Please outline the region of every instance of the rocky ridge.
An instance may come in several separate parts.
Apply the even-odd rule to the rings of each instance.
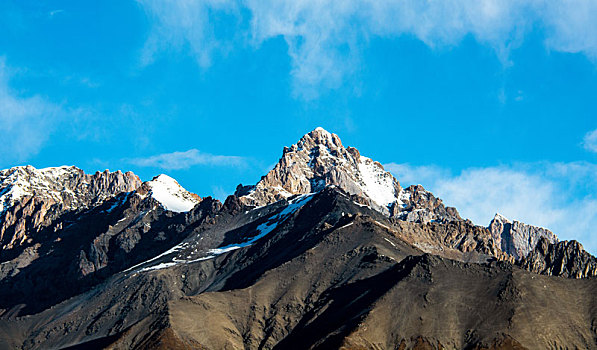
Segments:
[[[0,171],[0,245],[3,250],[11,249],[33,241],[33,235],[44,227],[48,226],[65,212],[82,210],[98,204],[120,193],[133,191],[141,185],[141,180],[131,172],[123,173],[119,171],[113,172],[105,171],[96,173],[92,175],[85,174],[81,169],[71,166],[37,169],[31,166],[22,166]]]
[[[161,202],[153,196],[157,183],[148,181],[132,192],[121,193],[82,212],[68,213],[56,219],[50,226],[41,228],[34,236],[35,242],[24,249],[4,251],[0,263],[0,309],[6,309],[7,305],[23,305],[23,312],[35,312],[90,288],[112,275],[143,261],[155,257],[187,236],[200,224],[206,225],[222,208],[222,203],[209,197],[195,202],[190,210],[183,212],[170,211],[166,206],[171,205],[171,201]],[[182,193],[174,191],[172,197],[179,199],[176,195],[188,196],[188,192],[181,187]]]
[[[584,278],[597,276],[597,259],[593,256],[584,250],[581,244],[575,240],[567,241],[551,242],[547,237],[541,237],[538,242],[535,249],[530,252],[527,256],[523,257],[519,263],[520,266],[530,271],[545,275],[566,277],[573,278]]]

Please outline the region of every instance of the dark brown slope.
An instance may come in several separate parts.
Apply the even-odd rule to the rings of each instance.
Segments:
[[[142,261],[155,256],[179,242],[188,235],[199,225],[204,224],[221,209],[221,203],[208,197],[189,213],[179,214],[166,211],[153,198],[139,196],[140,191],[121,194],[89,210],[71,215],[66,214],[55,221],[52,226],[37,232],[36,236],[43,244],[39,243],[31,260],[25,259],[22,253],[13,257],[6,254],[6,260],[0,264],[0,317],[4,313],[11,315],[24,315],[37,313],[76,295],[84,292],[113,275]],[[57,232],[54,228],[57,225],[63,228]]]
[[[33,316],[0,319],[0,348],[55,349],[76,346],[83,348],[147,349],[162,348],[250,349],[257,348],[400,348],[426,344],[436,348],[477,348],[501,345],[519,345],[523,348],[595,348],[597,313],[594,295],[597,290],[597,280],[542,276],[522,270],[506,262],[466,263],[426,254],[399,237],[413,237],[417,228],[431,235],[464,238],[445,242],[466,240],[467,227],[416,224],[395,225],[381,215],[353,203],[349,197],[329,189],[317,195],[263,238],[252,245],[206,260],[142,272],[138,270],[115,275],[96,288]],[[199,229],[185,241],[220,241],[223,246],[242,231],[252,232],[251,228],[284,209],[283,203],[246,213],[235,206],[233,199],[227,202],[227,210],[205,229]],[[473,252],[481,253],[473,249],[459,256],[463,261]],[[152,263],[172,261],[170,256]],[[215,232],[227,233],[217,239]],[[486,248],[478,243],[480,252]]]

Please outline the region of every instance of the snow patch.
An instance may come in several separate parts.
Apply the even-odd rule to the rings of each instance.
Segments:
[[[396,245],[391,241],[387,238],[384,237],[384,241],[385,240],[390,243],[393,247],[396,247]]]
[[[338,230],[346,228],[354,224],[354,222],[349,222],[351,223],[346,224],[339,228],[338,229]]]
[[[186,242],[182,242],[184,243],[179,244],[151,259],[144,261],[131,267],[126,270],[122,272],[127,272],[136,268],[140,266],[154,261],[160,258],[178,251],[186,247],[189,244]]]
[[[127,199],[128,199],[130,194],[125,194],[127,195],[122,195],[121,198],[116,197],[114,198],[114,202],[111,206],[111,207],[105,210],[106,213],[110,213],[111,212],[118,207],[124,204]]]
[[[385,171],[377,165],[371,159],[361,156],[358,166],[363,183],[362,190],[370,199],[380,206],[385,208],[389,205],[397,200],[395,191],[393,178],[391,174]]]
[[[398,197],[399,203],[400,201],[403,206],[407,205],[403,203],[410,201],[409,200],[411,199],[412,193],[408,192],[410,191],[404,191],[406,190],[402,189]]]
[[[392,231],[389,227],[385,225],[380,223],[381,222],[375,221],[374,221],[377,225],[386,229],[389,231]]]
[[[173,212],[186,212],[191,210],[195,205],[199,203],[199,200],[195,198],[172,178],[163,174],[156,177],[147,183],[151,189],[151,196],[159,202],[166,209]]]
[[[161,263],[157,265],[149,267],[144,268],[139,271],[140,272],[155,270],[162,269],[176,265],[176,263],[172,262],[168,262],[164,263]]]

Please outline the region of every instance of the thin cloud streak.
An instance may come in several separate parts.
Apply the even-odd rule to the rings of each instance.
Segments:
[[[583,147],[588,151],[592,152],[597,153],[597,129],[586,134],[583,139]]]
[[[191,149],[187,151],[167,153],[152,156],[144,158],[135,158],[127,160],[130,163],[142,167],[152,167],[169,170],[174,170],[187,169],[196,165],[232,166],[236,167],[245,165],[245,158],[236,156],[215,155],[203,153],[196,149]]]
[[[24,161],[30,156],[39,152],[48,139],[63,113],[61,107],[37,95],[26,97],[21,96],[9,86],[10,75],[10,69],[6,66],[4,57],[0,57],[0,132],[3,136],[2,149],[0,156],[0,161]]]

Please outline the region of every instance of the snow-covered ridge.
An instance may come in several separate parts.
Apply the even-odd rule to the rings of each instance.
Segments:
[[[24,197],[30,196],[48,203],[60,203],[63,210],[83,208],[100,202],[121,192],[129,192],[136,189],[142,183],[134,173],[111,172],[107,170],[93,174],[87,174],[82,170],[74,166],[51,167],[38,169],[29,165],[0,170],[0,214],[24,199]]]
[[[150,195],[159,202],[164,208],[173,212],[186,212],[191,210],[194,206],[200,202],[200,200],[182,187],[178,182],[169,176],[164,174],[162,174],[147,183],[150,188]]]

